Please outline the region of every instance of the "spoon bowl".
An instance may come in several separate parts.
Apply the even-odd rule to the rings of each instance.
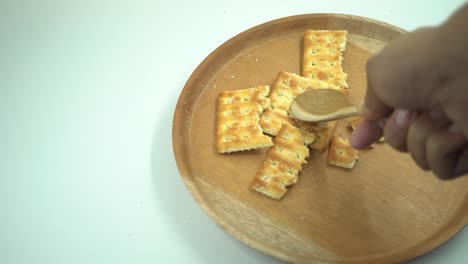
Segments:
[[[291,105],[290,110],[290,114],[295,118],[303,121],[314,122],[319,122],[335,120],[359,115],[358,108],[350,103],[346,95],[337,90],[329,89],[317,89],[308,91],[297,96]]]

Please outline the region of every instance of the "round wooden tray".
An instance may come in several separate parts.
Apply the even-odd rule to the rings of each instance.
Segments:
[[[216,103],[218,94],[224,90],[237,90],[271,83],[280,70],[301,74],[302,37],[305,29],[348,29],[348,42],[344,57],[344,70],[349,74],[350,100],[357,105],[362,100],[366,87],[365,64],[369,56],[385,46],[393,39],[404,33],[402,29],[371,19],[347,15],[325,14],[309,14],[278,19],[252,28],[236,36],[218,48],[206,58],[192,74],[179,98],[173,122],[173,144],[175,156],[182,178],[198,203],[215,222],[232,235],[243,242],[264,253],[289,262],[302,263],[397,263],[422,255],[444,242],[465,226],[468,221],[468,177],[448,182],[440,181],[429,173],[419,170],[408,155],[399,153],[384,144],[379,144],[373,150],[360,151],[361,158],[352,171],[326,165],[326,154],[313,151],[300,176],[298,183],[291,187],[285,197],[279,201],[268,198],[249,189],[249,185],[264,157],[266,150],[260,150],[221,155],[214,148]],[[350,132],[346,130],[345,122],[341,122],[336,132],[347,137]]]

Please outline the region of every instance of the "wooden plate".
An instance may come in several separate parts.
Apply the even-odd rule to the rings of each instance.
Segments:
[[[305,29],[345,29],[349,31],[347,49],[344,55],[344,70],[349,74],[350,100],[357,105],[362,99],[366,88],[365,64],[369,56],[403,33],[401,29],[378,21],[349,15],[313,14],[283,18],[260,25],[241,33],[218,48],[203,61],[191,76],[179,98],[173,122],[173,145],[176,159],[182,178],[198,203],[215,222],[239,240],[267,254],[289,262],[302,263],[393,263],[405,261],[427,252],[450,238],[468,223],[468,177],[448,182],[439,181],[429,173],[419,170],[408,155],[398,153],[385,144],[377,145],[375,149],[360,152],[361,158],[352,171],[326,165],[326,153],[313,152],[296,185],[292,186],[282,200],[276,201],[250,190],[249,185],[264,157],[266,150],[260,150],[223,155],[217,154],[214,145],[216,100],[220,91],[241,89],[271,83],[280,70],[301,74],[302,35]],[[342,121],[335,133],[350,136]]]

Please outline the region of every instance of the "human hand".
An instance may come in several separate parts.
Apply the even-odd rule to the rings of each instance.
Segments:
[[[388,47],[368,61],[367,67],[368,87],[362,109],[363,122],[356,129],[351,136],[351,143],[354,148],[361,149],[365,148],[380,138],[383,134],[389,145],[402,152],[409,152],[416,163],[424,170],[432,170],[434,174],[443,179],[449,179],[468,173],[468,25],[468,5],[465,5],[441,26],[421,29],[407,34],[396,40]]]

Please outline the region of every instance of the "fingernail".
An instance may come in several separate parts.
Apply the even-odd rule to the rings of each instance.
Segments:
[[[413,120],[415,116],[414,117],[414,112],[408,110],[402,109],[398,109],[396,110],[395,111],[395,122],[397,126],[402,127],[408,127],[409,125]]]

